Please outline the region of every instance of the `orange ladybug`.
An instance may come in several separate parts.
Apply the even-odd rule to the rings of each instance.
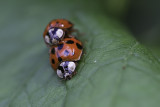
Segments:
[[[43,32],[43,37],[46,44],[50,46],[52,45],[56,45],[62,40],[63,40],[64,37],[68,37],[69,34],[71,34],[73,26],[73,25],[70,21],[63,19],[56,19],[54,20],[53,20],[49,23],[45,29],[44,34]]]
[[[71,79],[75,74],[76,62],[80,60],[83,50],[83,48],[82,43],[78,40],[72,37],[73,38],[66,38],[62,41],[56,46],[52,46],[50,50],[50,60],[51,66],[52,66],[55,71],[56,69],[57,74],[60,78],[67,79]]]

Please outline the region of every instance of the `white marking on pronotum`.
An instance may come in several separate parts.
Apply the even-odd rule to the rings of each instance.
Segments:
[[[71,70],[73,73],[76,67],[76,66],[74,62],[69,62],[68,66],[68,70]]]
[[[63,34],[64,33],[62,29],[58,29],[56,33],[56,35],[60,38],[62,38]]]
[[[49,30],[50,37],[52,35],[53,36],[52,32],[54,31],[54,28],[53,28]]]
[[[65,63],[66,62],[63,62],[59,65],[63,67]]]
[[[65,78],[70,75],[69,73],[65,73],[64,77],[65,75]]]
[[[94,63],[98,62],[96,61],[95,59]]]
[[[49,37],[46,35],[45,36],[45,41],[48,43],[50,43]]]
[[[53,38],[52,41],[53,44],[57,44],[59,42],[57,40]]]
[[[57,69],[57,75],[61,78],[63,78],[63,74],[62,74],[61,70]]]

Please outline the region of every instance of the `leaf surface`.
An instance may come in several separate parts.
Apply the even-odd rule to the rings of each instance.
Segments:
[[[9,3],[5,1],[0,3],[0,11],[5,14],[0,19],[0,48],[1,52],[0,57],[0,106],[3,107],[76,107],[121,107],[158,107],[159,105],[160,94],[158,94],[160,89],[160,63],[156,57],[145,47],[137,42],[127,30],[125,26],[114,18],[109,17],[101,7],[102,3],[97,1],[90,5],[91,1],[63,1],[22,1],[16,0]],[[57,18],[65,18],[71,21],[75,24],[75,28],[81,32],[81,36],[77,37],[83,42],[84,48],[84,54],[77,68],[77,75],[69,81],[60,80],[49,64],[49,59],[48,50],[43,41],[42,35],[44,28],[49,21]],[[5,8],[9,6],[9,10]]]

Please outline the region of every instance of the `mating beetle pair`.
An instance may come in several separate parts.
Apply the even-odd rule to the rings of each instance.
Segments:
[[[50,48],[50,61],[51,65],[56,72],[59,77],[65,79],[65,80],[70,79],[76,74],[75,69],[76,69],[77,61],[79,61],[81,57],[83,51],[83,47],[81,41],[78,40],[70,34],[73,32],[73,25],[70,21],[63,19],[55,19],[57,20],[52,20],[47,26],[43,34],[43,37],[45,42]]]

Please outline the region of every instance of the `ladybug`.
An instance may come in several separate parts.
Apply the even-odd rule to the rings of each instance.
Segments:
[[[81,42],[73,37],[69,38],[66,38],[57,45],[56,46],[52,46],[50,49],[50,61],[51,65],[55,71],[56,71],[58,76],[61,78],[65,79],[66,80],[70,79],[76,74],[75,69],[76,69],[77,61],[79,61],[81,57],[83,51],[83,47]]]
[[[70,21],[63,19],[56,19],[54,20],[53,20],[49,23],[45,29],[44,34],[43,32],[43,37],[46,44],[50,46],[52,45],[56,45],[62,40],[63,40],[64,37],[68,37],[69,34],[71,34],[73,26],[73,25]]]

